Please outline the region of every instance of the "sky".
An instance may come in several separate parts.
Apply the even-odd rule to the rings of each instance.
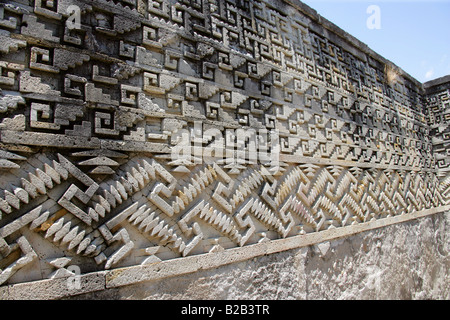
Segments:
[[[443,76],[450,75],[450,0],[300,0],[314,9],[321,15],[369,46],[373,50],[385,58],[391,61],[420,82],[426,82]]]

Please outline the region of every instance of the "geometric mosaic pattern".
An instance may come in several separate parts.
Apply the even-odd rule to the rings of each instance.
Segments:
[[[443,86],[427,94],[421,84],[354,39],[346,41],[342,31],[328,22],[318,21],[317,14],[298,1],[198,0],[52,0],[19,0],[0,3],[0,276],[1,285],[70,275],[69,266],[79,265],[83,273],[185,257],[335,228],[449,205],[450,178],[448,174],[449,108],[450,89]]]
[[[450,129],[449,125],[450,121],[450,85],[449,83],[450,77],[446,76],[440,81],[437,80],[427,83],[427,94],[425,98],[426,112],[428,122],[430,126],[430,133],[432,137],[433,151],[434,154],[439,177],[445,179],[448,174],[449,168],[449,159],[450,151],[448,151],[450,146]]]

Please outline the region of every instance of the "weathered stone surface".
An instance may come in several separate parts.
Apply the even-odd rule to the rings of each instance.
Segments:
[[[398,276],[385,269],[383,259],[394,265],[392,254],[378,257],[372,239],[366,252],[348,254],[349,265],[339,265],[351,246],[360,250],[359,231],[388,243],[394,223],[409,236],[409,224],[428,230],[423,221],[434,220],[446,227],[446,219],[427,217],[449,211],[449,81],[448,77],[422,84],[299,1],[262,1],[120,0],[116,1],[64,0],[13,0],[0,3],[0,248],[0,295],[15,298],[30,288],[25,297],[56,298],[105,290],[103,294],[125,296],[133,289],[156,284],[137,284],[184,274],[188,280],[218,267],[217,283],[229,282],[241,291],[262,288],[261,296],[274,297],[384,297],[388,293],[378,292],[379,274],[397,283]],[[394,289],[392,297],[449,297],[440,283],[449,279],[433,275],[437,292],[428,287],[422,291],[405,284],[407,295]],[[241,285],[229,278],[246,265],[255,272],[271,274],[280,269],[283,280],[262,284],[244,272]],[[326,283],[300,290],[306,280],[328,276],[326,269],[345,272],[333,280],[341,290],[327,290]],[[425,235],[408,243],[397,237],[388,252],[402,248],[413,253],[430,241]],[[367,291],[356,292],[358,272],[367,273]],[[297,291],[283,293],[286,282],[302,282]],[[427,250],[415,256],[426,265],[431,259]],[[64,292],[64,276],[76,287],[74,292]],[[305,280],[290,280],[289,267],[294,275],[306,271]],[[137,297],[167,297],[161,293],[133,294]],[[362,262],[356,275],[345,269]],[[340,244],[333,239],[351,236]],[[352,280],[347,287],[341,287],[347,278]],[[429,274],[419,265],[417,273]],[[217,293],[234,298],[236,293]],[[317,264],[317,273],[307,267]]]
[[[235,300],[310,299],[448,299],[450,294],[448,284],[450,219],[447,213],[366,232],[352,236],[302,248],[255,258],[209,270],[198,271],[189,275],[178,276],[95,292],[73,297],[73,299],[227,299]],[[325,254],[320,248],[328,247]]]

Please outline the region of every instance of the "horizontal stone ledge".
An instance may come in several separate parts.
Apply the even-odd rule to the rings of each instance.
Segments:
[[[101,271],[80,275],[79,281],[80,285],[79,288],[74,287],[70,288],[68,284],[70,280],[66,277],[53,279],[49,279],[31,282],[20,283],[2,287],[0,287],[0,300],[54,300],[77,295],[106,289],[105,288],[105,271]]]
[[[23,145],[41,146],[44,145],[50,147],[88,149],[110,149],[124,151],[128,151],[160,153],[166,153],[170,152],[170,148],[166,145],[161,143],[130,141],[121,141],[107,140],[94,137],[90,138],[77,136],[69,136],[61,134],[57,134],[36,132],[22,132],[18,131],[4,130],[1,135],[1,142],[5,143]]]
[[[285,154],[280,154],[280,160],[289,163],[301,164],[305,164],[309,163],[319,165],[337,165],[345,167],[355,167],[373,169],[381,169],[402,170],[407,171],[426,172],[430,172],[435,173],[439,170],[429,168],[425,168],[417,167],[396,165],[386,164],[380,164],[369,162],[360,162],[348,160],[344,160],[327,158],[318,158],[310,156],[291,155]]]
[[[220,252],[203,254],[163,261],[147,265],[133,266],[84,274],[80,276],[80,289],[68,289],[68,278],[49,279],[0,287],[0,300],[51,299],[58,299],[107,289],[136,284],[141,282],[159,280],[170,277],[193,273],[202,270],[206,270],[251,259],[262,256],[308,246],[357,234],[363,232],[409,221],[450,210],[450,205],[428,209],[408,214],[404,214],[338,228],[334,228],[318,232],[265,242],[226,250]]]
[[[303,247],[379,228],[394,224],[400,223],[438,213],[446,211],[450,209],[450,205],[442,207],[429,209],[414,213],[401,215],[349,226],[338,228],[329,229],[324,231],[282,239],[255,244],[238,248],[228,249],[224,251],[215,253],[198,255],[170,260],[144,266],[135,266],[119,269],[111,270],[106,272],[106,287],[110,288],[123,286],[145,281],[157,280],[177,275],[192,273],[201,270],[216,268],[221,266],[251,259],[256,257]]]

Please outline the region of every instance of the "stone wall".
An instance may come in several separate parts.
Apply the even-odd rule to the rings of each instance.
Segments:
[[[450,289],[447,284],[450,280],[448,255],[450,239],[450,215],[446,213],[366,232],[352,236],[252,259],[211,270],[203,270],[192,274],[153,281],[142,282],[134,285],[108,289],[74,297],[76,299],[206,299],[236,300],[249,299],[253,300],[328,299],[450,299]]]
[[[103,0],[15,0],[0,4],[0,279],[1,298],[63,298],[67,296],[137,298],[176,296],[186,298],[197,296],[185,286],[216,286],[217,297],[251,296],[251,287],[265,284],[242,273],[244,285],[222,292],[220,286],[241,270],[288,273],[292,267],[299,276],[295,292],[283,293],[285,278],[269,286],[266,297],[376,297],[449,298],[441,283],[447,276],[440,266],[448,264],[448,238],[437,234],[447,227],[448,193],[446,111],[450,94],[447,77],[423,85],[299,1]],[[389,296],[382,288],[387,282],[396,287],[398,275],[390,274],[384,264],[396,262],[398,270],[411,267],[417,276],[409,278]],[[327,291],[328,280],[311,287],[317,277],[333,277],[353,277],[354,284]],[[345,256],[353,265],[365,261],[354,275],[341,264]],[[391,261],[394,250],[403,250],[408,257],[403,263]],[[353,287],[365,273],[367,290]],[[427,233],[410,240],[413,228]],[[425,264],[437,265],[430,276]],[[214,285],[203,278],[207,275],[217,280]],[[386,248],[382,255],[377,243]]]
[[[222,258],[216,253],[203,258],[204,267],[194,271],[189,267],[187,273],[174,271],[171,265],[159,267],[158,272],[141,269],[128,270],[128,276],[143,275],[138,281],[131,281],[117,280],[122,270],[118,269],[117,274],[100,272],[81,279],[81,290],[72,291],[67,289],[67,279],[19,284],[0,288],[0,297],[12,299],[53,299],[58,298],[91,300],[104,299],[199,299],[244,300],[339,299],[450,299],[450,291],[448,286],[450,261],[448,256],[450,240],[450,215],[445,212],[427,217],[363,232],[354,235],[308,245],[303,247],[266,255],[250,257],[243,257],[229,264],[208,268],[208,262],[216,262]],[[154,275],[158,273],[162,273],[158,278]]]

